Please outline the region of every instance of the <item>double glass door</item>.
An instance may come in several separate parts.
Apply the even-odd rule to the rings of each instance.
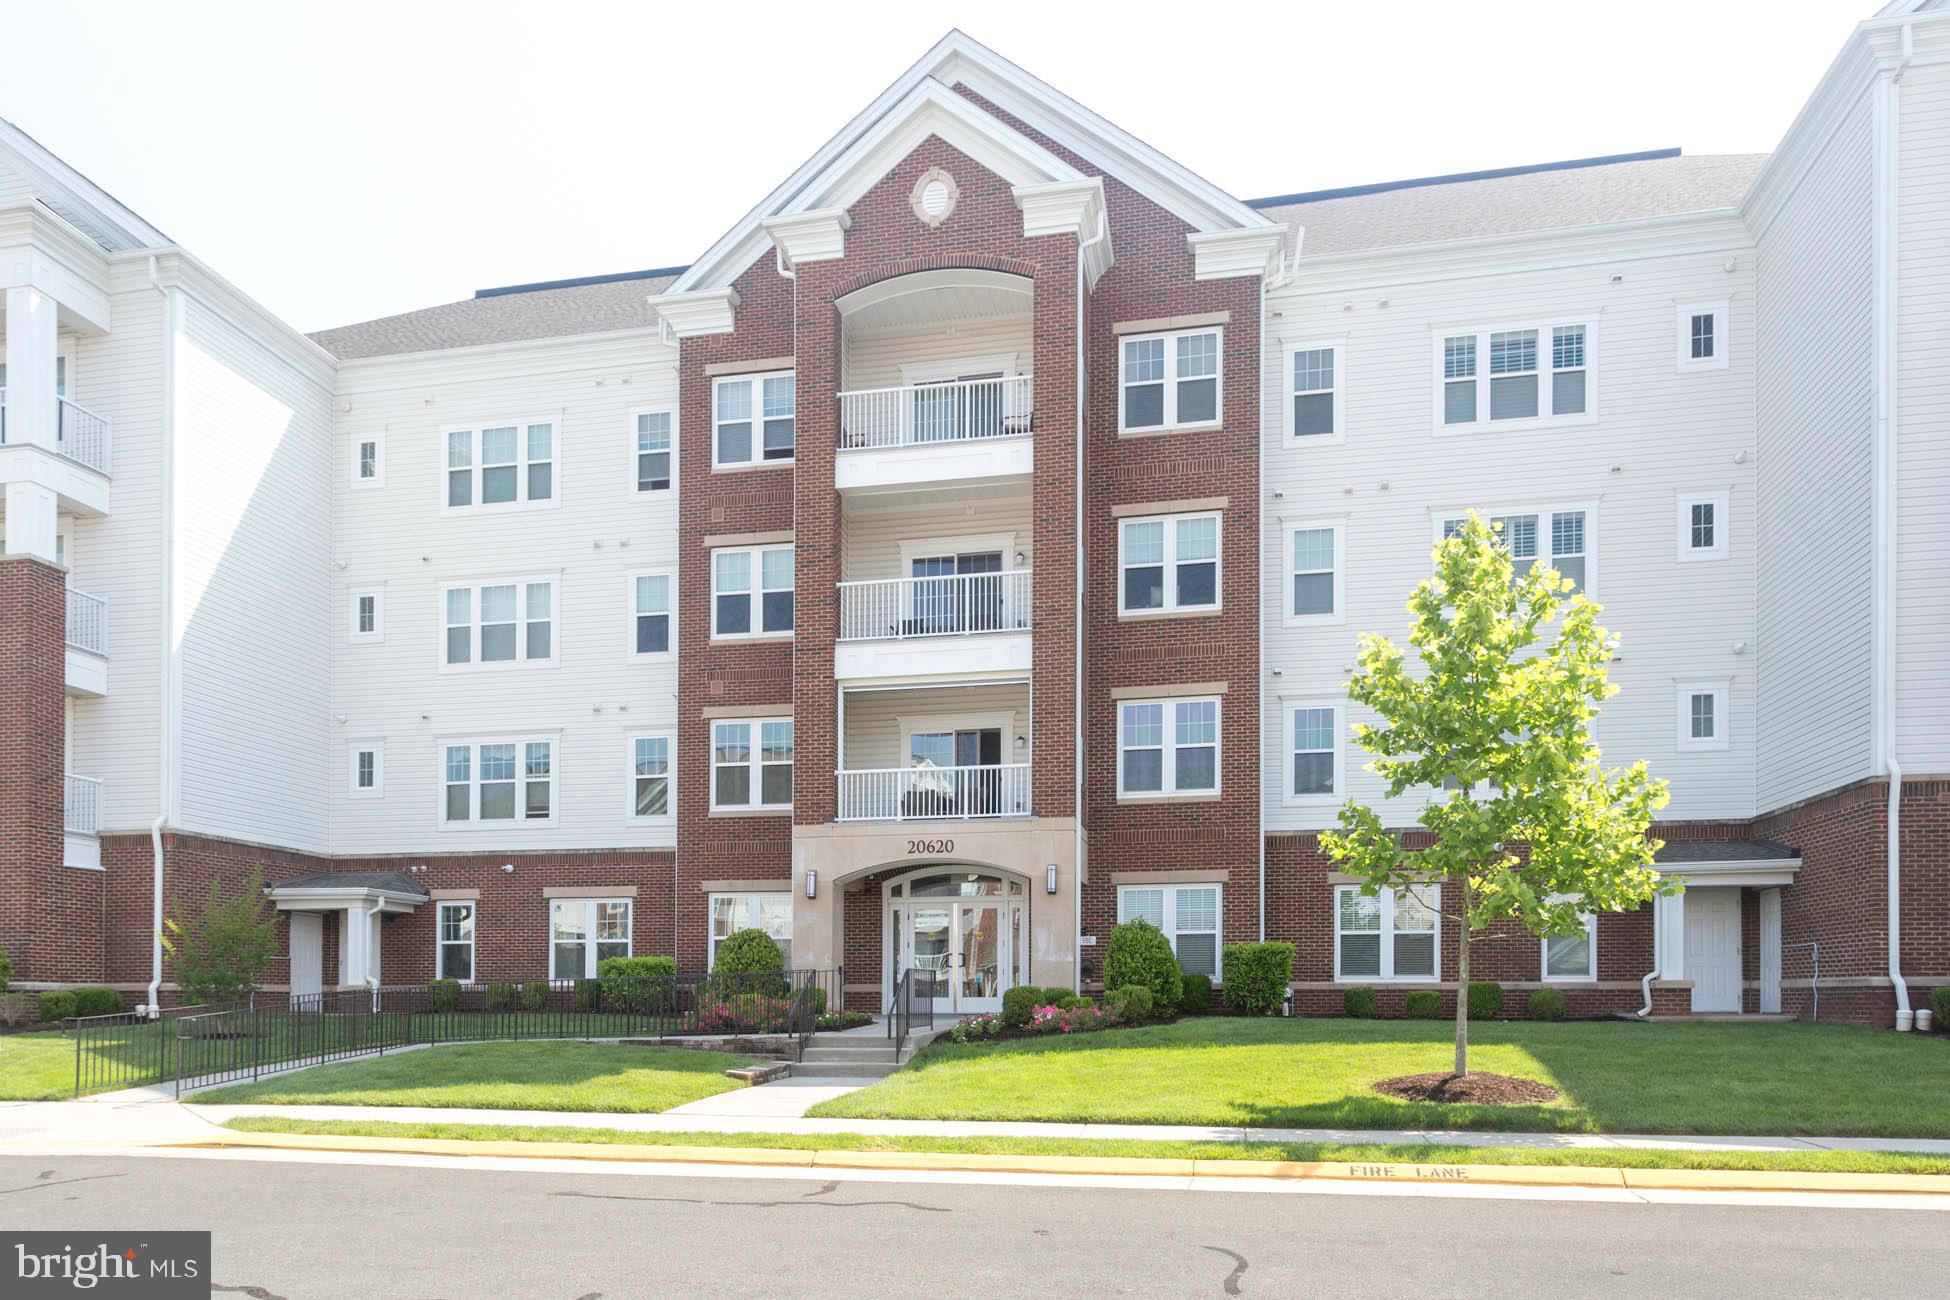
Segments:
[[[912,584],[911,632],[915,634],[940,634],[998,630],[1003,624],[1002,556],[999,551],[918,557],[910,561]]]
[[[1019,882],[1008,883],[976,873],[958,872],[913,878],[890,886],[891,986],[906,970],[913,970],[932,993],[936,1013],[972,1013],[1000,1011],[1002,992],[1018,981],[1016,971],[1023,938],[1026,899]]]

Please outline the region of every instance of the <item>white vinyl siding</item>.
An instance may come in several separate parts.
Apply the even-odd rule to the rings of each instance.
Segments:
[[[1118,888],[1118,917],[1120,924],[1140,919],[1166,934],[1183,972],[1211,977],[1216,982],[1221,978],[1222,928],[1222,888],[1216,884],[1142,886],[1129,884]]]
[[[1358,886],[1340,886],[1335,888],[1335,979],[1346,983],[1403,981],[1432,982],[1440,980],[1440,885],[1419,885],[1397,891],[1385,888],[1372,895],[1364,894]]]

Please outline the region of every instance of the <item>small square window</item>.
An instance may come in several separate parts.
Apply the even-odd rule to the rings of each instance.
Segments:
[[[1730,306],[1725,300],[1707,303],[1683,304],[1676,311],[1676,363],[1681,372],[1725,369],[1729,360],[1728,319]]]
[[[1729,532],[1729,494],[1724,491],[1679,494],[1676,507],[1676,557],[1681,562],[1725,560],[1728,556]]]
[[[1723,680],[1715,682],[1680,682],[1676,691],[1677,747],[1683,751],[1725,750],[1729,748],[1729,684]]]
[[[355,799],[376,799],[384,796],[384,744],[377,741],[352,741],[348,753],[348,797]]]
[[[385,608],[383,588],[355,589],[349,593],[348,622],[348,639],[354,643],[367,643],[383,641]]]
[[[383,486],[385,477],[384,438],[376,433],[353,434],[350,445],[351,483],[354,488],[375,488]]]

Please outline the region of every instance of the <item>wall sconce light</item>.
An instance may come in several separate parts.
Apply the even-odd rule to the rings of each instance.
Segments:
[[[1054,864],[1049,864],[1046,869],[1046,893],[1053,895],[1057,892],[1058,884],[1058,867]]]
[[[511,874],[515,871],[515,867],[513,863],[503,863],[501,869],[504,873]]]
[[[805,879],[805,889],[806,897],[810,899],[817,897],[817,873],[813,870],[808,870]]]
[[[1017,735],[1014,739],[1014,744],[1018,749],[1027,747],[1027,738],[1023,735]]]
[[[1022,567],[1026,561],[1026,554],[1020,550],[1015,552],[1014,557],[1014,562],[1018,568]]]

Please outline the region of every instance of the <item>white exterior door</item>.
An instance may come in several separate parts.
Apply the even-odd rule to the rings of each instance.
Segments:
[[[1741,914],[1739,890],[1730,888],[1688,889],[1684,895],[1685,975],[1693,982],[1692,1009],[1695,1013],[1738,1013],[1741,1009]]]
[[[893,909],[900,937],[901,968],[932,974],[933,1011],[944,1014],[995,1012],[1001,1009],[1001,994],[1010,983],[1011,953],[1001,900],[918,900]]]
[[[315,912],[291,912],[290,917],[289,947],[290,953],[289,985],[293,997],[317,994],[322,991],[322,914]]]

